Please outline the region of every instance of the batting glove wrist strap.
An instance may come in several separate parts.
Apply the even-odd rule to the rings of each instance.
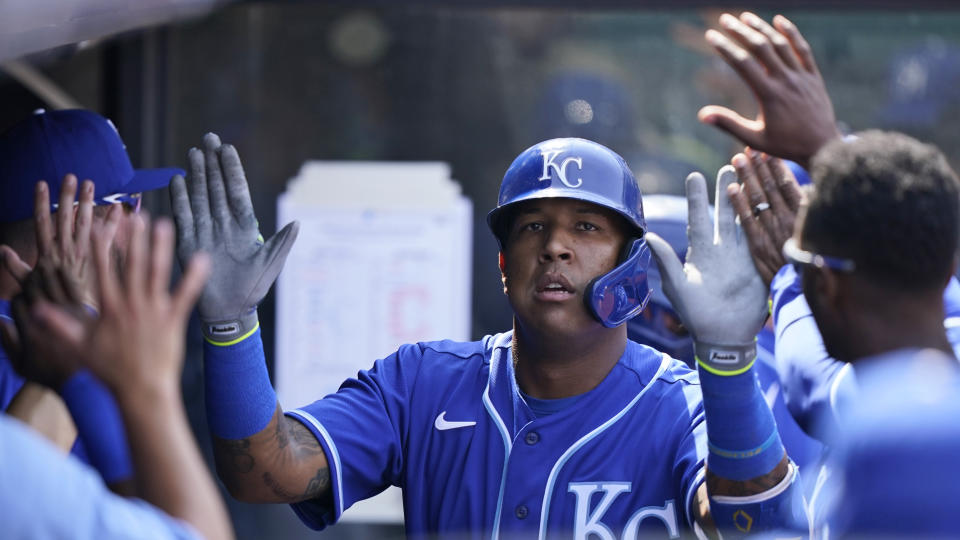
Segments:
[[[695,341],[694,346],[697,363],[703,369],[718,376],[729,376],[738,375],[749,370],[757,356],[756,344],[755,340],[747,344],[719,344],[702,341]]]
[[[252,309],[244,315],[234,318],[215,320],[202,320],[202,330],[206,339],[210,344],[220,346],[228,346],[236,344],[252,336],[259,327],[258,315],[256,309]]]

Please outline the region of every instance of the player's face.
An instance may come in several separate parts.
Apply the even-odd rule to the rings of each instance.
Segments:
[[[542,334],[562,335],[601,325],[588,312],[583,299],[584,292],[590,281],[614,268],[626,237],[626,224],[618,214],[595,204],[571,199],[541,199],[520,203],[508,234],[504,254],[503,278],[505,292],[521,325]]]
[[[848,331],[845,317],[832,307],[832,303],[826,291],[828,287],[824,281],[830,278],[825,274],[832,271],[829,269],[803,265],[796,270],[800,273],[802,290],[821,335],[825,349],[830,356],[840,360],[849,361],[851,357],[847,340],[857,333]],[[815,251],[813,247],[801,241],[797,241],[801,248],[806,250]]]

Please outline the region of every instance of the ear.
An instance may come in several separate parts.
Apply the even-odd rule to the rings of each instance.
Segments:
[[[825,268],[820,268],[816,269],[809,269],[819,273],[816,285],[817,291],[823,301],[823,305],[828,306],[836,313],[843,311],[847,300],[843,292],[846,288],[843,282],[846,276]]]

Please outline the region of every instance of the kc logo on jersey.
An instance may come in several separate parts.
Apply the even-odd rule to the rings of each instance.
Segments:
[[[602,521],[605,514],[620,495],[631,491],[632,482],[570,482],[568,486],[568,491],[575,494],[577,500],[574,522],[574,540],[585,540],[597,538],[603,540],[617,540],[616,534]],[[649,518],[661,520],[671,538],[679,538],[679,526],[674,501],[669,499],[663,506],[649,506],[641,508],[632,514],[623,529],[622,540],[637,540],[640,536],[640,523]],[[596,492],[602,493],[600,500],[591,510],[590,506]]]
[[[567,175],[567,168],[571,162],[576,164],[579,170],[583,170],[583,161],[581,157],[568,157],[558,162],[557,159],[564,150],[549,150],[542,153],[543,161],[543,169],[541,177],[537,180],[541,181],[550,179],[550,172],[552,168],[561,182],[568,187],[573,188],[577,188],[581,186],[583,182],[579,175],[576,179],[575,184],[568,180]]]

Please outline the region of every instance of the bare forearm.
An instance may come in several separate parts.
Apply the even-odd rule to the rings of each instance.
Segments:
[[[278,405],[273,418],[263,430],[247,438],[236,440],[231,440],[214,437],[214,449],[218,474],[233,496],[245,502],[268,503],[290,503],[329,496],[330,475],[324,451],[314,435],[297,421],[285,417]]]
[[[70,414],[62,400],[54,391],[32,382],[26,382],[7,407],[7,413],[28,425],[54,444],[64,452],[69,452],[77,437],[77,431]]]
[[[132,456],[136,474],[138,494],[145,500],[159,507],[171,515],[189,523],[208,539],[226,539],[234,537],[223,502],[203,461],[188,426],[182,404],[176,388],[149,392],[139,391],[136,395],[120,396],[121,408],[128,431]]]

